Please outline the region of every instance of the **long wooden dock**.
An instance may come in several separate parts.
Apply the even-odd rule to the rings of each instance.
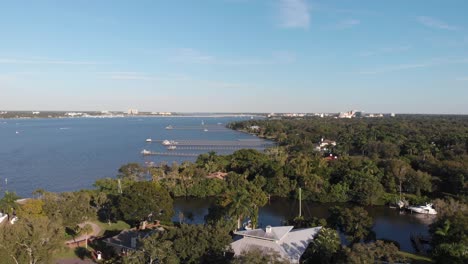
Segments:
[[[172,140],[170,145],[183,146],[244,146],[242,147],[251,146],[258,146],[260,147],[273,145],[274,144],[268,142],[262,141],[234,141],[212,140]]]
[[[146,156],[172,156],[189,157],[196,157],[200,155],[199,153],[188,153],[172,152],[156,152],[151,151],[147,152],[141,154],[143,155]]]
[[[247,146],[237,145],[229,146],[184,146],[174,145],[172,146],[176,146],[175,150],[230,150],[249,149],[253,149],[262,150],[266,148],[263,146]]]

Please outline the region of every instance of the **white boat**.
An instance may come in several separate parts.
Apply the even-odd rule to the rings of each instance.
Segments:
[[[16,131],[16,134],[19,134],[19,131]]]
[[[169,145],[171,146],[167,147],[168,150],[175,150],[176,148],[177,147],[173,145]]]
[[[252,229],[252,224],[251,220],[247,220],[249,221],[243,223],[243,228],[246,230],[252,230],[253,228]]]
[[[205,127],[204,132],[208,132],[208,128],[207,130]]]
[[[168,146],[171,145],[177,145],[178,143],[178,142],[173,140],[169,141],[170,140],[164,140],[162,143],[162,145]]]
[[[173,129],[172,125],[170,125],[165,128],[165,129],[169,130]]]
[[[412,212],[423,214],[437,215],[437,211],[434,209],[432,204],[427,204],[423,206],[412,206],[408,207],[408,211],[409,210]]]
[[[151,153],[151,151],[144,149],[141,151],[141,154],[146,155],[150,155]]]
[[[151,140],[153,139],[150,138],[146,139],[146,141],[147,142],[151,143],[153,141]]]

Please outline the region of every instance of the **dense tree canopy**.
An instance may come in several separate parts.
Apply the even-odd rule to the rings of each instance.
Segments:
[[[123,193],[118,197],[117,206],[123,219],[129,223],[134,224],[146,220],[161,220],[166,221],[170,220],[173,214],[173,201],[168,192],[157,183],[146,181],[141,181],[139,182],[135,182],[131,185],[123,190]]]
[[[36,264],[43,263],[48,263],[52,260],[53,254],[63,247],[64,231],[60,222],[52,221],[46,216],[40,217],[26,217],[22,218],[13,225],[6,224],[0,228],[0,256],[1,262],[6,264],[13,263],[17,264],[22,263]]]

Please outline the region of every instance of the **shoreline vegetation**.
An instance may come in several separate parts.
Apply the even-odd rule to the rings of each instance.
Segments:
[[[136,263],[157,259],[164,263],[243,263],[250,259],[262,259],[261,253],[255,251],[233,258],[228,254],[232,231],[240,226],[248,218],[255,228],[258,221],[258,209],[267,203],[268,197],[286,197],[297,200],[300,187],[303,200],[353,204],[351,208],[330,208],[330,217],[326,219],[307,219],[300,217],[287,221],[296,228],[316,226],[324,227],[303,256],[302,263],[373,263],[377,261],[427,263],[431,260],[399,252],[397,244],[374,239],[371,230],[373,221],[362,206],[392,204],[402,199],[416,205],[432,201],[438,213],[438,219],[430,228],[432,250],[429,256],[437,263],[465,263],[468,259],[468,220],[467,201],[468,187],[466,179],[468,175],[468,116],[400,116],[402,117],[373,119],[291,118],[240,121],[229,124],[229,128],[276,141],[279,145],[262,152],[244,148],[224,157],[213,152],[200,155],[195,162],[164,164],[148,168],[136,163],[122,165],[116,178],[104,178],[96,181],[95,189],[64,193],[50,193],[38,189],[33,198],[20,205],[15,202],[19,197],[7,192],[0,202],[0,207],[9,214],[16,212],[20,220],[14,225],[0,227],[0,241],[15,241],[28,238],[30,233],[22,231],[34,226],[34,232],[50,236],[50,241],[40,246],[32,239],[25,247],[0,242],[0,256],[13,262],[14,258],[24,260],[38,258],[36,263],[46,262],[57,252],[66,237],[78,234],[82,230],[78,225],[91,219],[97,219],[110,225],[119,221],[137,228],[143,221],[152,222],[156,221],[167,228],[165,232],[156,232],[140,241],[139,249],[121,257],[99,241],[91,244],[92,248],[102,251],[115,263]],[[181,223],[172,223],[174,197],[215,197],[216,202],[209,210],[205,225],[188,225]],[[273,255],[266,262],[287,263]],[[345,235],[347,243],[342,246],[337,231]]]

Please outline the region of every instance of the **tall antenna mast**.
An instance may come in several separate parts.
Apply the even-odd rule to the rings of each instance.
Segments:
[[[302,208],[301,203],[301,199],[302,201],[301,196],[301,188],[299,188],[299,217],[303,216],[302,215],[302,211],[301,208],[302,210],[301,206]]]
[[[122,194],[121,180],[119,178],[118,180],[118,193],[121,194]]]

